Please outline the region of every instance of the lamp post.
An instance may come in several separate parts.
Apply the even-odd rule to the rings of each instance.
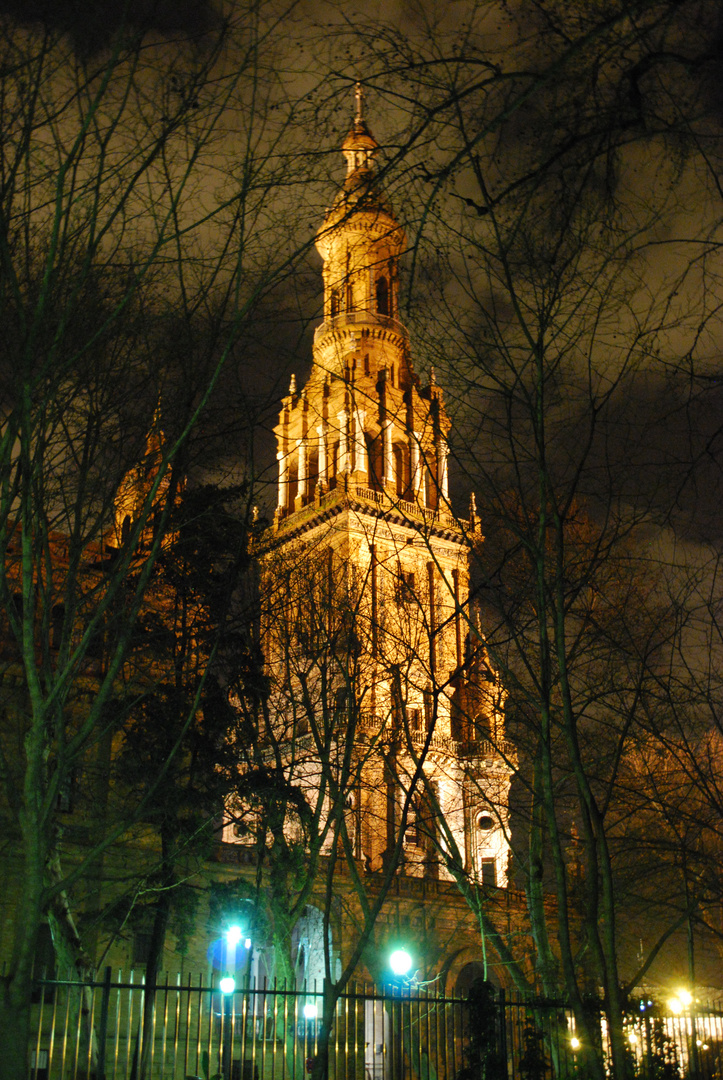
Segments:
[[[314,1050],[316,1022],[318,1013],[317,1004],[310,1002],[306,1002],[303,1008],[304,1026],[304,1048],[305,1068],[306,1074],[311,1074],[313,1067]]]
[[[219,988],[222,994],[222,1028],[221,1045],[222,1051],[221,1072],[223,1077],[227,1080],[231,1077],[232,1067],[231,1063],[233,1046],[232,1047],[233,1033],[232,1017],[233,999],[235,988],[235,980],[230,974],[226,974],[219,982]]]
[[[243,928],[239,923],[231,923],[224,933],[223,963],[226,973],[219,983],[219,988],[223,996],[222,1023],[222,1074],[225,1080],[230,1080],[233,1070],[232,1066],[235,1019],[233,1003],[236,986],[236,975],[238,968],[237,948],[242,943],[248,954],[247,970],[251,960],[251,939],[247,937]]]
[[[412,969],[412,955],[403,947],[397,947],[390,953],[388,963],[393,976],[392,983],[392,1030],[393,1050],[392,1054],[393,1068],[393,1080],[403,1080],[404,1074],[403,1010],[402,993],[405,986],[408,988],[410,984],[410,973]],[[398,989],[398,996],[395,1003],[394,991],[395,985]]]

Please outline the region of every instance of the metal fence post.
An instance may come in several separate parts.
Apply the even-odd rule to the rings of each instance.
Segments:
[[[506,1014],[506,998],[505,989],[500,986],[498,998],[498,1015],[499,1019],[498,1036],[498,1051],[507,1069],[509,1065],[508,1056],[507,1037]]]
[[[105,1080],[105,1062],[107,1035],[108,1020],[109,1016],[109,1004],[111,985],[111,966],[105,968],[102,990],[98,1040],[98,1058],[99,1080]]]

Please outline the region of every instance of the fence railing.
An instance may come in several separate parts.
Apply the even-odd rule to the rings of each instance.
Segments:
[[[226,994],[202,978],[170,978],[152,986],[108,972],[101,981],[43,980],[38,985],[38,1003],[29,1073],[32,1080],[183,1080],[189,1076],[207,1080],[298,1080],[309,1075],[323,1042],[327,1042],[330,1080],[400,1080],[423,1076],[428,1079],[457,1076],[463,1067],[466,1003],[461,998],[445,998],[432,991],[393,987],[381,992],[370,986],[351,985],[339,998],[328,1033],[323,1028],[323,994],[314,988],[288,990],[276,985],[254,985]]]
[[[264,983],[223,993],[217,983],[199,976],[169,977],[151,987],[132,974],[106,972],[99,980],[47,979],[37,982],[28,1080],[301,1080],[309,1075],[324,1044],[328,1045],[329,1080],[560,1080],[585,1077],[584,1051],[572,1012],[561,1001],[523,998],[490,988],[481,996],[473,991],[470,998],[445,997],[432,988],[350,985],[338,1000],[328,1030],[324,1031],[322,992],[314,986],[300,990]],[[644,999],[631,1005],[625,1028],[631,1076],[654,1080],[721,1080],[723,1076],[723,1012],[719,1007],[694,1001],[675,1014]],[[608,1034],[600,1008],[594,1001],[590,1006],[588,1029],[594,1032],[596,1048],[611,1075]]]

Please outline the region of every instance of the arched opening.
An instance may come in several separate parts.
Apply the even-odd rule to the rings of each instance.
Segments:
[[[376,309],[378,314],[387,316],[390,314],[389,307],[389,285],[386,276],[379,276],[376,282]]]
[[[367,450],[368,472],[368,479],[369,485],[373,490],[382,491],[383,459],[383,447],[381,434],[374,436],[369,432],[365,432],[365,437]]]
[[[323,987],[325,971],[324,919],[321,910],[308,904],[293,928],[291,936],[291,958],[295,972],[297,989],[320,993]],[[328,930],[327,949],[333,955],[331,928]],[[335,975],[335,965],[332,960],[332,975]]]
[[[479,983],[487,982],[497,986],[497,981],[492,975],[488,967],[485,972],[485,965],[480,961],[470,961],[461,968],[457,977],[454,989],[454,996],[464,997],[468,997],[474,985]]]
[[[451,704],[451,714],[450,718],[451,726],[451,736],[454,741],[461,742],[465,742],[469,737],[469,726],[463,690],[461,687],[457,687],[452,697]]]
[[[331,290],[330,313],[331,317],[334,317],[340,313],[341,307],[341,297],[339,288],[336,288]]]
[[[479,713],[474,716],[473,721],[474,738],[478,740],[489,740],[492,736],[492,730],[491,719],[489,715],[483,713]]]
[[[406,495],[408,483],[404,446],[400,443],[395,443],[393,447],[394,471],[396,483],[396,492],[398,496],[403,497]]]

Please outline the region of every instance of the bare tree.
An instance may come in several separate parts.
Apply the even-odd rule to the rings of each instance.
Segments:
[[[13,844],[12,951],[0,988],[0,1029],[3,1033],[2,1076],[24,1076],[33,961],[40,925],[50,911],[63,911],[66,939],[81,973],[89,964],[73,926],[72,889],[99,857],[150,804],[155,790],[146,790],[133,812],[96,830],[81,859],[65,864],[59,804],[72,778],[119,732],[122,719],[113,705],[188,458],[188,438],[202,417],[227,358],[260,297],[286,276],[304,241],[295,240],[290,215],[277,216],[275,197],[283,198],[300,145],[301,125],[273,63],[283,19],[294,12],[252,2],[199,37],[169,37],[125,23],[96,51],[76,52],[63,31],[38,25],[24,29],[4,17],[0,26],[4,123],[0,146],[0,302],[4,328],[0,454],[0,594],[5,613],[4,714],[0,752],[3,812]],[[143,455],[143,443],[161,390],[174,388],[174,408],[164,415],[165,438]],[[124,476],[141,459],[140,495],[118,518],[116,497]],[[192,701],[157,775],[161,784],[197,710]],[[184,355],[166,347],[171,326],[184,326]],[[185,382],[179,381],[194,355],[200,361]]]
[[[497,46],[488,29],[489,6],[471,4],[462,23],[422,17],[407,38],[377,29],[367,33],[371,82],[388,89],[398,107],[408,105],[402,150],[410,211],[418,224],[411,256],[410,312],[422,301],[416,328],[430,362],[457,401],[454,431],[460,481],[476,490],[484,545],[475,545],[477,590],[484,621],[468,626],[506,687],[508,719],[520,744],[527,850],[521,860],[536,951],[536,974],[545,989],[563,988],[574,1008],[592,1073],[602,1077],[603,1064],[583,1000],[589,987],[603,985],[616,1075],[626,1075],[623,1023],[625,996],[617,921],[624,898],[620,830],[638,738],[650,736],[649,705],[661,671],[667,668],[682,614],[666,604],[663,525],[682,526],[680,493],[693,475],[684,405],[692,405],[715,342],[720,221],[716,199],[715,111],[706,86],[709,57],[703,32],[685,30],[694,9],[700,27],[711,27],[709,7],[662,4],[580,11],[544,2],[510,12]],[[660,424],[680,431],[680,443],[664,447]],[[642,787],[633,793],[637,812],[644,815],[649,796]],[[555,914],[545,902],[546,879],[556,894]],[[688,214],[689,190],[696,190],[700,212]],[[677,403],[667,402],[661,388],[676,387]]]

